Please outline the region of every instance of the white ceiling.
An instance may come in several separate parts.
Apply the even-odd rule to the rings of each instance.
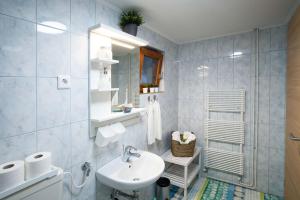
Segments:
[[[257,27],[266,27],[286,23],[286,21],[296,4],[297,0],[108,0],[120,9],[131,7],[135,7],[140,8],[147,24],[144,25],[177,43],[182,43],[225,35],[247,31],[248,31]]]

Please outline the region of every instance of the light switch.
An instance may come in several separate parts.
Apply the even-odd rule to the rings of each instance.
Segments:
[[[58,85],[58,89],[70,89],[71,87],[71,83],[70,76],[68,75],[60,75],[57,77]]]

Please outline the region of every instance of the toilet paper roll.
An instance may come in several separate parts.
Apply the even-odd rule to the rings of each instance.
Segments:
[[[2,191],[7,190],[7,189],[18,185],[24,182],[24,161],[18,161],[13,161],[5,163],[0,165],[0,191]]]
[[[49,152],[39,152],[25,158],[25,179],[28,180],[39,176],[51,170],[51,153]]]

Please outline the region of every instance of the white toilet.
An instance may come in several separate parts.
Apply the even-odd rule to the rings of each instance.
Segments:
[[[57,175],[53,177],[40,182],[13,194],[3,199],[4,200],[62,200],[63,188],[63,170],[59,168],[59,171]]]

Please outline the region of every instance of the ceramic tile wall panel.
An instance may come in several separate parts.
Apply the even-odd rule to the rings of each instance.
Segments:
[[[0,76],[36,76],[36,27],[34,23],[29,22],[4,15],[0,15],[0,22],[1,30],[0,35],[1,39],[0,43],[1,47],[0,52],[1,67]]]
[[[40,77],[55,77],[60,74],[70,74],[70,32],[63,32],[59,34],[52,34],[40,32],[38,30],[37,35],[37,75]],[[54,28],[46,27],[48,31],[58,31]],[[40,27],[45,27],[40,25]]]
[[[35,22],[36,20],[36,0],[25,0],[27,1],[19,0],[2,0],[0,3],[0,13],[11,16],[23,19],[28,20]]]
[[[180,45],[178,51],[179,72],[178,95],[178,125],[180,130],[191,130],[195,132],[198,138],[198,144],[203,146],[203,124],[207,117],[207,113],[205,109],[207,91],[213,89],[223,89],[225,90],[242,88],[246,90],[246,110],[245,121],[247,122],[245,135],[246,141],[245,152],[246,158],[244,182],[249,182],[249,173],[252,168],[250,161],[253,138],[251,107],[253,106],[253,89],[255,77],[255,32],[249,32],[245,33]],[[261,30],[259,40],[260,44],[259,48],[260,52],[259,59],[258,79],[259,83],[259,98],[258,151],[260,152],[258,158],[258,179],[257,188],[258,190],[282,196],[283,194],[284,166],[284,146],[285,108],[285,83],[286,61],[286,26],[282,26],[273,28]],[[214,119],[233,120],[239,119],[239,116],[234,114],[214,114],[210,117]],[[232,181],[237,181],[236,177],[219,172],[214,170],[210,170],[209,174],[221,178],[225,178]],[[230,150],[237,149],[233,146],[227,145],[213,144],[217,146]],[[237,57],[232,55],[243,53]]]
[[[7,137],[21,135],[25,133],[35,132],[36,122],[36,82],[35,78],[29,77],[0,77],[0,91],[1,95],[0,102],[0,126],[1,124],[0,138],[5,138]]]
[[[42,24],[46,23],[52,27],[61,29],[65,30],[70,28],[71,4],[70,0],[37,0],[37,22]],[[50,24],[48,23],[51,22]]]
[[[147,146],[146,130],[147,124],[144,116],[142,123],[127,128],[126,134],[119,142],[102,149],[95,146],[94,139],[89,137],[88,128],[88,28],[96,23],[103,23],[118,28],[119,15],[121,11],[109,3],[103,0],[37,0],[20,1],[16,0],[1,0],[0,5],[0,26],[4,28],[0,32],[1,39],[0,44],[0,91],[2,95],[0,102],[0,146],[1,150],[0,163],[17,159],[22,159],[26,156],[38,151],[51,151],[53,155],[53,163],[74,174],[74,182],[79,183],[82,177],[80,168],[84,161],[91,162],[93,169],[88,184],[84,189],[79,191],[71,187],[69,175],[65,177],[64,186],[64,200],[91,199],[108,199],[112,189],[98,183],[95,179],[95,170],[121,154],[122,144],[131,145],[160,154],[169,149],[170,139],[170,132],[177,129],[178,115],[177,111],[178,101],[178,66],[176,62],[177,52],[177,45],[156,33],[140,26],[138,36],[149,41],[152,46],[165,52],[165,84],[166,92],[159,95],[163,123],[163,140],[151,146]],[[61,74],[71,75],[71,88],[58,90],[56,77]],[[153,193],[153,186],[142,190],[142,196]],[[46,21],[54,21],[62,24],[53,23],[47,27],[40,24]],[[145,96],[141,95],[141,102],[145,100]],[[45,30],[51,32],[56,34],[45,33]]]

